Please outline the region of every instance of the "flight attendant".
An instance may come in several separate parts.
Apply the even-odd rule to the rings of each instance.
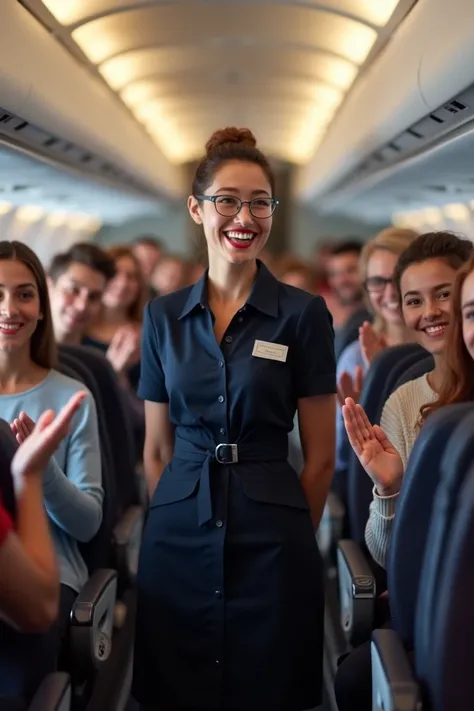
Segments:
[[[279,282],[257,258],[268,240],[275,208],[274,179],[268,162],[248,129],[227,128],[214,133],[198,166],[187,205],[192,219],[204,229],[210,267],[196,284],[148,303],[145,313],[139,394],[145,401],[146,421],[145,468],[151,501],[141,553],[138,577],[138,603],[133,693],[146,711],[185,709],[222,709],[228,711],[302,711],[320,704],[322,680],[323,621],[323,591],[322,568],[314,533],[320,520],[333,472],[335,441],[335,365],[331,317],[322,298]],[[288,462],[288,437],[297,409],[305,461],[300,479]]]

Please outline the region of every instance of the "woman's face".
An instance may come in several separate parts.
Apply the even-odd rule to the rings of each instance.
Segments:
[[[370,257],[367,264],[366,286],[372,309],[377,314],[382,317],[387,324],[399,325],[403,323],[403,318],[399,305],[397,293],[392,281],[393,274],[399,257],[386,249],[377,249]]]
[[[188,206],[193,220],[198,224],[202,224],[210,257],[213,255],[228,262],[238,264],[255,259],[264,247],[268,239],[272,223],[272,217],[254,217],[260,212],[265,213],[271,193],[271,187],[265,174],[259,165],[249,162],[231,160],[224,163],[216,173],[212,183],[204,193],[209,196],[219,196],[218,207],[220,215],[213,203],[209,201],[198,202],[194,197],[189,197]],[[247,201],[256,200],[253,210],[255,214],[251,214],[248,204],[244,204],[236,215],[224,214],[231,211],[239,199]]]
[[[401,288],[403,315],[407,326],[414,334],[420,345],[433,355],[444,353],[446,330],[451,318],[451,296],[456,270],[447,263],[444,259],[434,258],[408,267],[402,275],[400,287]]]
[[[472,359],[474,360],[474,271],[472,271],[466,278],[463,285],[461,295],[462,334],[465,345]]]
[[[115,261],[116,270],[116,274],[108,284],[103,297],[103,302],[106,307],[111,308],[128,308],[134,303],[138,296],[140,285],[139,276],[137,266],[134,260],[127,256],[123,256]]]
[[[37,283],[33,273],[26,265],[17,260],[0,260],[0,351],[10,353],[30,347],[30,340],[37,327],[39,320],[43,318],[40,305],[40,297]]]

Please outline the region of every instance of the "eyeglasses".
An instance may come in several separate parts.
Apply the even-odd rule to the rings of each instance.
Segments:
[[[388,284],[393,284],[393,279],[380,276],[375,276],[365,279],[364,286],[367,292],[374,293],[379,293],[383,291]]]
[[[274,212],[280,201],[273,198],[265,197],[256,198],[250,201],[245,201],[234,196],[222,195],[213,196],[199,195],[193,196],[198,200],[203,200],[213,202],[217,212],[222,216],[230,217],[235,216],[241,211],[243,205],[247,203],[251,215],[258,219],[262,219],[269,218]]]

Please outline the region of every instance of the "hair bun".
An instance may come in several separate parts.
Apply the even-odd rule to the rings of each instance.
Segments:
[[[252,132],[246,128],[227,127],[214,132],[206,144],[206,152],[208,156],[218,147],[225,144],[234,143],[246,145],[252,148],[256,147],[257,142]]]

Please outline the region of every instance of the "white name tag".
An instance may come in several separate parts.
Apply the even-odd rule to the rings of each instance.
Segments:
[[[264,341],[256,340],[253,349],[252,355],[261,358],[274,360],[282,362],[286,362],[288,350],[288,346]]]

